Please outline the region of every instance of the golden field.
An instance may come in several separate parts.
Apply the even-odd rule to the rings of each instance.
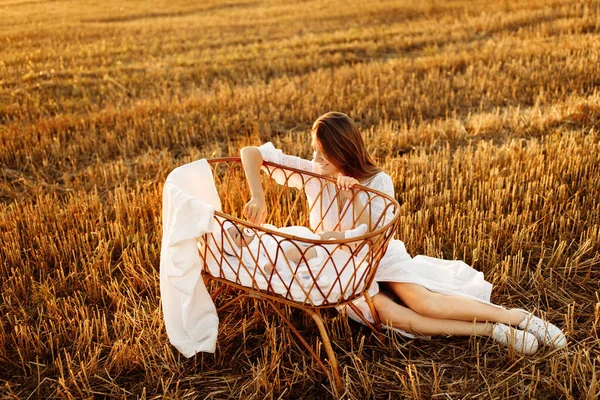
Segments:
[[[415,341],[387,332],[381,342],[368,329],[327,311],[327,323],[344,382],[343,398],[476,398],[597,399],[600,395],[600,7],[599,1],[279,1],[50,1],[0,0],[0,398],[245,398],[334,398],[329,380],[272,311],[258,300],[241,303],[221,314],[217,352],[185,359],[168,343],[160,306],[159,275],[162,184],[171,169],[195,159],[237,155],[240,147],[270,140],[289,153],[310,157],[310,125],[320,115],[331,110],[346,112],[359,124],[377,161],[393,176],[402,213],[398,235],[411,253],[463,260],[482,271],[494,285],[493,302],[537,311],[565,330],[570,344],[565,351],[542,349],[532,356],[520,356],[484,338],[442,337]],[[287,310],[311,343],[318,342],[318,330],[304,314]]]

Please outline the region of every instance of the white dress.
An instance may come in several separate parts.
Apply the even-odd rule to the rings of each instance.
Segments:
[[[458,260],[445,260],[420,255],[413,258],[408,254],[402,241],[393,238],[380,262],[372,285],[369,290],[371,297],[379,292],[378,282],[402,282],[418,284],[434,292],[450,295],[458,295],[489,303],[492,287],[491,283],[485,281],[483,273]],[[320,173],[320,169],[315,162],[286,154],[276,148],[269,142],[259,147],[263,160],[309,172]],[[313,230],[334,230],[338,221],[338,207],[329,207],[328,212],[322,217],[318,207],[311,207],[310,223]],[[392,197],[395,196],[393,183],[390,176],[382,170],[363,185],[382,192]],[[314,185],[307,184],[304,188],[309,205],[313,205],[320,186],[313,179]],[[370,322],[375,321],[364,299],[360,298],[354,302]],[[289,179],[273,177],[278,183],[285,183],[289,186],[300,188],[303,182],[300,176]],[[351,228],[353,212],[347,212],[339,228],[343,231]],[[373,220],[378,220],[383,210],[383,200],[380,207],[373,201],[371,211]],[[325,190],[321,197],[322,203],[335,201],[335,190]],[[363,322],[349,307],[345,307],[350,317],[359,322]],[[401,331],[399,332],[413,338],[414,335]],[[384,219],[391,218],[391,214]]]

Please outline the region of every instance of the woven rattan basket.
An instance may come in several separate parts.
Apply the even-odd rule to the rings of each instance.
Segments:
[[[211,166],[216,187],[221,199],[222,209],[215,212],[215,229],[201,238],[198,244],[203,266],[203,275],[206,281],[215,280],[225,284],[212,294],[214,300],[225,287],[240,289],[239,296],[221,307],[219,311],[238,301],[242,295],[266,300],[289,326],[327,374],[339,390],[341,383],[337,363],[319,309],[347,305],[359,315],[363,315],[351,301],[364,296],[374,316],[377,316],[367,292],[375,276],[378,264],[397,228],[399,207],[395,199],[381,192],[358,185],[352,196],[361,196],[367,213],[376,206],[378,210],[383,210],[377,218],[371,221],[368,233],[350,239],[322,240],[284,233],[271,227],[259,226],[246,221],[242,217],[243,206],[250,196],[241,160],[233,157],[208,160]],[[339,200],[339,191],[333,179],[309,172],[265,162],[262,169],[263,185],[269,212],[266,222],[276,227],[297,226],[311,227],[311,212],[313,216],[312,231],[323,231],[323,224],[317,216],[332,212],[331,207],[337,207],[338,221],[332,231],[357,227],[360,216],[340,201],[322,202],[324,192]],[[327,368],[311,347],[278,308],[283,304],[299,308],[311,315],[317,324],[328,356],[331,369]],[[270,249],[262,255],[274,268],[261,267],[258,253],[245,246],[232,248],[229,237],[224,232],[223,226],[228,221],[254,237],[254,249]],[[301,255],[297,263],[287,260],[283,248],[296,248]],[[309,259],[310,248],[321,256],[317,259]],[[304,191],[311,192],[313,200],[310,205]],[[376,331],[378,327],[371,324],[363,316],[363,321]]]

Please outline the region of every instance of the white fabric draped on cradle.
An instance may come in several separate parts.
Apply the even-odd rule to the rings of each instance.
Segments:
[[[202,263],[198,252],[197,239],[204,234],[212,231],[214,222],[214,211],[221,209],[220,199],[216,190],[210,166],[206,160],[202,159],[174,169],[168,176],[163,189],[162,210],[163,233],[161,246],[160,269],[160,288],[163,313],[167,334],[171,343],[186,357],[191,357],[197,352],[215,352],[219,321],[213,301],[206,288],[201,275]]]

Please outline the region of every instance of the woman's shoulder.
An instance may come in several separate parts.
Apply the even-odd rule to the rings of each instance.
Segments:
[[[267,142],[257,147],[263,157],[264,161],[269,161],[272,159],[278,158],[281,155],[285,155],[283,152],[275,147],[272,142]]]
[[[388,173],[382,170],[377,173],[367,180],[363,182],[363,185],[367,186],[373,189],[382,191],[386,193],[393,193],[394,189],[392,179]]]
[[[383,170],[381,170],[366,180],[365,180],[363,184],[368,186],[371,184],[385,182],[391,182],[392,180],[389,174]]]

